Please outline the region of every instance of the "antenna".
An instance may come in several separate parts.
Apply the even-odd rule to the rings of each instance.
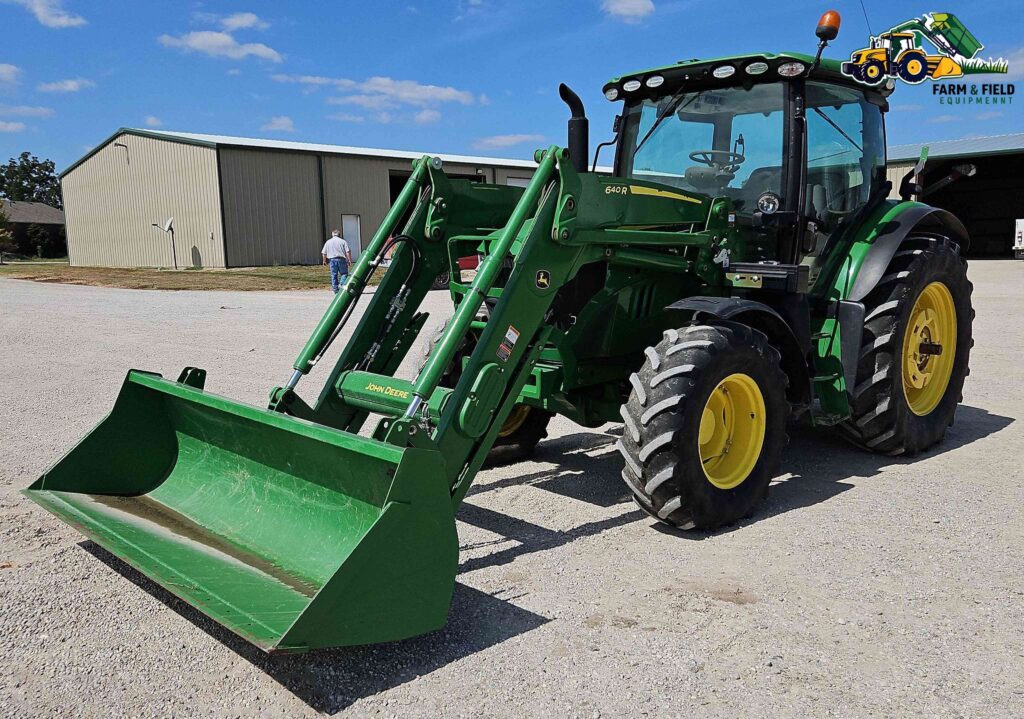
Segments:
[[[873,32],[871,28],[870,23],[864,2],[863,0],[860,0],[860,3],[865,20],[867,27],[869,31],[869,35],[873,37]]]

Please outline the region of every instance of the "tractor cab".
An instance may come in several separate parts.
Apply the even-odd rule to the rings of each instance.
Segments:
[[[786,53],[778,55],[762,54],[707,61],[691,61],[614,79],[603,88],[607,99],[624,102],[615,162],[615,176],[654,183],[708,199],[726,199],[740,224],[753,224],[790,242],[785,261],[795,262],[815,249],[841,222],[864,204],[884,179],[885,149],[883,113],[889,88],[869,88],[842,75],[835,61],[816,62],[810,56]]]
[[[889,62],[893,62],[906,51],[915,49],[915,34],[910,32],[887,32],[879,35],[879,40],[878,47],[887,50],[889,55]]]

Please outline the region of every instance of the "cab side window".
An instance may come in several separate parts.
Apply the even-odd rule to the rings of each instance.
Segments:
[[[805,213],[815,224],[819,233],[828,233],[853,212],[867,202],[878,176],[878,168],[885,167],[884,138],[880,108],[868,102],[861,91],[852,88],[824,85],[812,82],[807,84],[806,112],[807,124],[807,180]]]

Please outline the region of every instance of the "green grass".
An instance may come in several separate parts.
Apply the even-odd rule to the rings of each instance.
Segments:
[[[228,269],[198,269],[176,270],[153,268],[74,267],[64,264],[45,264],[40,261],[0,265],[0,278],[31,280],[39,282],[139,289],[178,290],[234,290],[249,291],[329,289],[329,277],[327,268],[320,266],[282,266]],[[379,270],[370,278],[370,284],[377,284],[383,271]]]

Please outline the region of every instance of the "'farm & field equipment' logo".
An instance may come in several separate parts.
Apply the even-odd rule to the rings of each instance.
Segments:
[[[869,47],[852,52],[850,61],[842,64],[842,73],[868,84],[878,84],[889,78],[898,78],[908,83],[918,84],[927,79],[936,80],[986,73],[1007,73],[1009,64],[1003,59],[984,59],[977,56],[984,46],[957,17],[950,13],[925,13],[921,19],[914,18],[893,27],[877,36],[871,36]]]

